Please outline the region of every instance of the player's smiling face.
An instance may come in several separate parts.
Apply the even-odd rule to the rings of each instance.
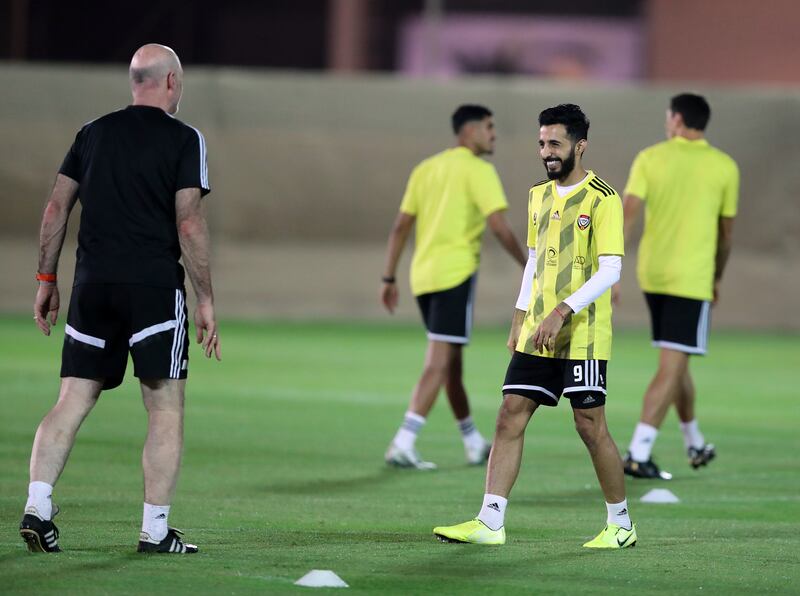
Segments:
[[[546,169],[547,177],[552,180],[557,179],[562,180],[567,178],[574,169],[576,161],[576,150],[581,143],[586,141],[580,141],[574,146],[567,134],[566,127],[561,124],[541,126],[539,137],[540,156]]]

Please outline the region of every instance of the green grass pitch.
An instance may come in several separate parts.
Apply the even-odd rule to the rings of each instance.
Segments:
[[[718,459],[699,473],[688,468],[674,412],[669,415],[655,450],[659,464],[676,474],[673,482],[628,481],[628,496],[639,531],[638,548],[617,552],[589,552],[580,545],[603,527],[606,512],[589,459],[573,428],[568,402],[536,414],[528,430],[522,472],[511,497],[506,521],[508,544],[498,548],[441,544],[431,535],[432,526],[461,522],[475,515],[482,500],[484,470],[465,466],[459,435],[442,395],[417,443],[423,455],[441,466],[433,473],[386,469],[382,453],[396,429],[421,366],[425,338],[418,326],[225,322],[222,326],[223,363],[205,361],[193,345],[183,469],[170,521],[202,549],[193,557],[144,557],[135,553],[141,513],[140,451],[145,431],[145,417],[134,378],[104,396],[82,429],[53,499],[59,504],[62,554],[33,556],[25,550],[17,529],[26,494],[28,458],[35,426],[56,398],[62,322],[51,339],[41,336],[27,317],[0,317],[0,461],[0,593],[165,594],[303,593],[293,582],[311,569],[332,569],[351,585],[347,593],[448,594],[649,594],[800,593],[800,452],[797,373],[800,366],[800,336],[713,332],[708,358],[693,360],[701,427],[718,448]],[[657,359],[645,332],[619,330],[609,371],[609,418],[612,434],[624,451],[639,413],[641,396]],[[505,328],[478,329],[466,354],[466,376],[477,424],[490,436],[506,364]],[[683,500],[678,505],[644,505],[637,500],[652,487],[668,487]]]

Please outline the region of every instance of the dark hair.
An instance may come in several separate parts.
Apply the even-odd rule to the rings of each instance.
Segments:
[[[548,108],[542,111],[539,116],[539,125],[542,126],[561,124],[565,126],[568,137],[575,143],[581,140],[588,139],[588,133],[590,122],[579,106],[574,104],[560,104],[554,107]]]
[[[454,134],[458,134],[463,126],[470,121],[479,121],[485,118],[492,116],[492,112],[484,106],[471,104],[466,104],[458,107],[452,115],[451,121]]]
[[[705,98],[699,95],[688,93],[684,93],[672,97],[670,101],[670,110],[674,113],[681,114],[685,125],[690,128],[700,130],[705,130],[711,115],[711,110],[709,105]]]

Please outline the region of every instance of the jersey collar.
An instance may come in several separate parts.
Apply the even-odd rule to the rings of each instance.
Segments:
[[[595,176],[594,172],[591,170],[587,170],[587,174],[583,180],[573,189],[570,192],[563,196],[560,195],[557,188],[557,184],[556,180],[551,180],[553,196],[560,200],[564,200],[574,195],[584,189],[588,184]]]
[[[474,153],[468,148],[464,146],[458,145],[454,147],[451,147],[451,151],[467,155],[474,157],[476,157]]]
[[[693,140],[688,139],[682,136],[676,135],[669,140],[679,144],[697,147],[709,145],[708,140],[704,138]]]

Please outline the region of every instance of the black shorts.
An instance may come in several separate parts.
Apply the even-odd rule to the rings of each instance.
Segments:
[[[129,352],[134,364],[134,375],[141,379],[186,379],[188,367],[188,327],[185,290],[129,284],[81,284],[73,288],[67,320],[62,356],[61,377],[74,377],[104,380],[104,389],[113,389],[123,381]]]
[[[529,398],[541,405],[556,406],[562,394],[568,397],[574,409],[587,409],[603,406],[606,402],[606,382],[607,360],[571,360],[542,357],[515,351],[508,368],[503,387],[503,395],[513,394]]]
[[[474,295],[477,275],[473,275],[461,284],[453,288],[417,296],[417,300],[427,332],[428,340],[456,344],[468,344],[471,332]]]
[[[710,302],[706,301],[661,294],[645,293],[645,297],[650,311],[653,345],[657,347],[670,349],[690,354],[705,355],[707,348],[707,344],[710,321]]]

